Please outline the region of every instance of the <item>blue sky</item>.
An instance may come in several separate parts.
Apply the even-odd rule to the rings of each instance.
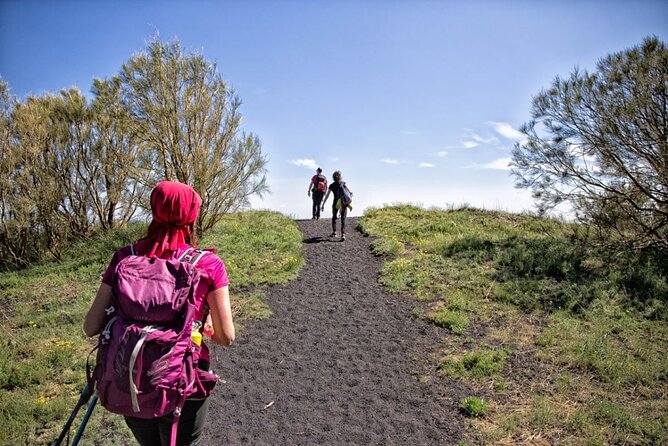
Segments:
[[[339,168],[355,194],[354,215],[360,215],[366,207],[405,201],[441,207],[466,203],[484,208],[520,211],[532,208],[529,193],[513,189],[513,180],[506,167],[521,124],[529,119],[531,98],[549,85],[556,75],[566,76],[576,67],[592,70],[600,57],[638,44],[649,34],[668,41],[668,2],[660,1],[238,1],[0,1],[0,74],[19,98],[76,86],[89,96],[93,77],[110,77],[157,32],[162,40],[177,38],[188,51],[198,51],[214,63],[242,100],[243,128],[258,135],[270,160],[268,178],[272,193],[261,200],[253,200],[253,207],[275,209],[299,218],[310,217],[310,203],[305,191],[316,164],[328,174]]]

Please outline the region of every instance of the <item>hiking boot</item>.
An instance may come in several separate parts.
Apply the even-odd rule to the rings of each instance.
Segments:
[[[336,237],[336,232],[332,232],[329,236],[330,237]]]
[[[342,233],[341,237],[341,241],[345,241],[346,240],[346,236],[345,233]]]

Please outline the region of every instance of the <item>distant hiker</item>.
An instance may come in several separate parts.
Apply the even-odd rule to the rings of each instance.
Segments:
[[[202,340],[202,332],[209,335],[215,343],[228,346],[235,340],[235,334],[228,289],[229,282],[224,264],[213,250],[194,249],[197,245],[193,230],[202,200],[192,187],[177,182],[165,181],[158,184],[151,194],[152,221],[145,236],[133,244],[117,250],[104,274],[97,294],[85,318],[84,331],[88,337],[100,334],[97,363],[89,382],[94,384],[102,405],[110,411],[124,415],[125,421],[140,445],[198,445],[209,406],[208,396],[219,378],[209,368],[210,357],[208,348]]]
[[[322,174],[322,170],[319,166],[316,170],[316,174],[311,179],[308,190],[308,196],[312,196],[313,205],[312,206],[312,219],[320,219],[321,205],[323,197],[327,188],[327,181],[326,177]]]
[[[351,204],[352,200],[352,194],[343,180],[342,182],[342,175],[340,171],[335,171],[333,174],[333,183],[330,185],[322,203],[323,207],[331,193],[333,194],[332,217],[332,232],[329,237],[336,237],[336,227],[337,215],[340,215],[341,223],[341,239],[342,241],[346,239],[345,232],[345,223],[348,210],[352,208]]]

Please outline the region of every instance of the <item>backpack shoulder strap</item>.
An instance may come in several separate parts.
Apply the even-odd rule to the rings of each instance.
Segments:
[[[185,262],[189,263],[194,266],[200,261],[202,257],[208,253],[208,251],[194,248],[190,247],[182,253],[178,258],[178,261]]]
[[[194,266],[209,252],[205,250],[198,250],[200,249],[196,250],[197,255],[194,258],[191,263]]]

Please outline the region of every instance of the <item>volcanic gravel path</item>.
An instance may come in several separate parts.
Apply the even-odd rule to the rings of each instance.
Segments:
[[[265,300],[274,314],[268,319],[247,324],[234,346],[228,349],[215,348],[213,352],[214,365],[223,380],[213,394],[203,445],[453,445],[462,438],[464,422],[457,409],[459,399],[467,393],[462,385],[439,378],[430,364],[439,352],[433,351],[444,331],[410,316],[412,305],[409,297],[387,294],[377,282],[381,260],[369,251],[370,240],[355,229],[356,219],[350,218],[347,241],[326,237],[331,231],[330,219],[298,221],[298,226],[303,235],[303,252],[307,262],[297,279],[285,285],[269,288]],[[418,379],[427,375],[434,379]]]

